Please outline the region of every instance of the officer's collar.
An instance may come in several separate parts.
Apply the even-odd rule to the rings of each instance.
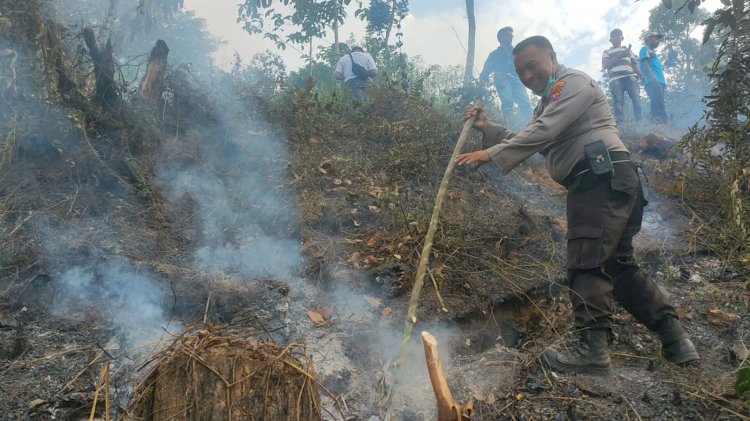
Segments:
[[[553,75],[549,79],[544,91],[541,95],[544,104],[546,103],[550,92],[552,87],[559,78],[563,72],[566,68],[564,65],[558,64]]]

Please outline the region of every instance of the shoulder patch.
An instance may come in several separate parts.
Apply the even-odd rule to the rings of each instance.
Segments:
[[[561,94],[566,83],[566,81],[565,80],[561,80],[554,83],[550,90],[549,97],[549,103],[555,102],[559,100]]]

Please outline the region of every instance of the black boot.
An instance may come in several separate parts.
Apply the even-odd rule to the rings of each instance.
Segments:
[[[603,329],[598,329],[594,330],[583,330],[580,335],[579,343],[568,352],[561,352],[549,347],[544,353],[544,356],[549,365],[555,370],[560,372],[588,374],[602,376],[607,376],[612,374],[612,370],[611,361],[608,352],[608,331]]]
[[[695,347],[682,327],[678,319],[672,316],[668,316],[659,324],[658,332],[662,345],[662,354],[664,358],[677,364],[684,364],[701,359]]]

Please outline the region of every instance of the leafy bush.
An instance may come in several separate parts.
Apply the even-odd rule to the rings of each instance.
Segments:
[[[711,74],[716,83],[708,100],[708,110],[705,117],[705,127],[694,126],[681,141],[681,146],[688,152],[689,166],[686,175],[686,198],[704,220],[717,229],[705,230],[701,235],[707,247],[730,259],[747,259],[750,255],[750,58],[747,52],[750,48],[750,8],[742,1],[736,1],[706,20],[705,42],[717,30],[723,38]]]

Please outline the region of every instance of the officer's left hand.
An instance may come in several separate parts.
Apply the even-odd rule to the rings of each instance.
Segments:
[[[459,155],[454,159],[458,165],[464,165],[476,163],[482,165],[490,162],[491,158],[487,150],[478,151]]]

